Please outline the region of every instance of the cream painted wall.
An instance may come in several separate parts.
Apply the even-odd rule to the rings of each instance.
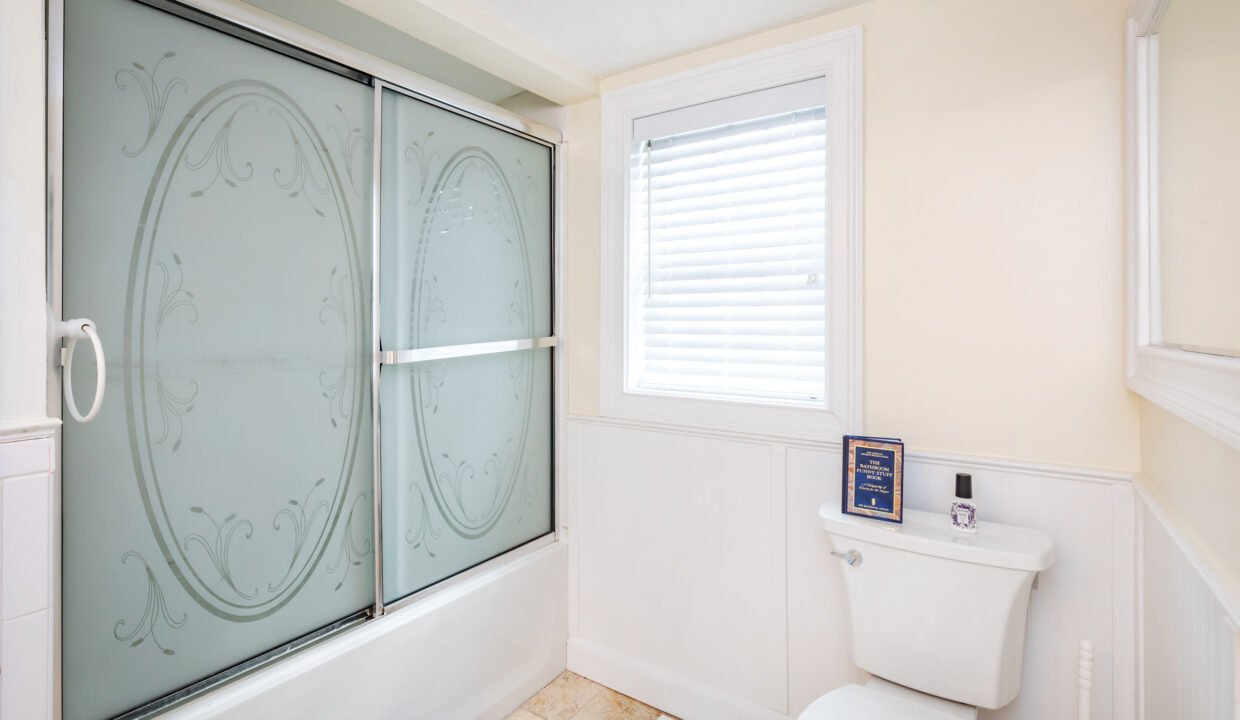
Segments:
[[[1235,170],[1240,164],[1240,133],[1235,131],[1240,105],[1240,4],[1232,0],[1174,0],[1159,28],[1159,163],[1160,227],[1163,336],[1166,342],[1240,352],[1240,283],[1235,282],[1236,269],[1240,267],[1240,182]]]
[[[567,163],[565,230],[567,271],[565,275],[567,341],[566,345],[568,408],[570,414],[599,415],[600,351],[600,266],[601,258],[600,223],[601,103],[597,99],[569,106],[564,134]]]
[[[565,106],[559,105],[528,91],[522,91],[499,101],[497,105],[510,111],[536,121],[548,127],[562,130],[566,124],[567,110]]]
[[[1123,384],[1123,252],[1124,0],[1054,0],[1042,3],[991,2],[986,0],[875,0],[863,6],[812,19],[606,78],[600,83],[605,91],[854,25],[865,29],[865,432],[902,436],[911,446],[1129,470],[1138,464],[1138,406]],[[584,199],[597,174],[597,103],[570,107],[569,136],[588,140],[570,147],[569,270],[570,412],[599,415],[597,359],[599,247],[597,201]]]
[[[1141,401],[1141,443],[1143,476],[1165,506],[1181,531],[1194,543],[1204,559],[1232,589],[1233,594],[1240,598],[1240,527],[1235,516],[1236,509],[1240,507],[1240,452],[1151,402]]]

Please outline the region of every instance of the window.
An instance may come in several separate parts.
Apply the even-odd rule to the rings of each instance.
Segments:
[[[637,119],[630,168],[630,297],[629,384],[640,390],[802,402],[823,402],[826,390],[826,115],[824,83],[815,79]]]
[[[848,30],[603,95],[604,246],[603,413],[615,417],[822,439],[859,428],[860,386],[860,30]]]

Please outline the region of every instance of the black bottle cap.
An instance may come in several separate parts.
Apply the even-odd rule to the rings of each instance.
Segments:
[[[956,473],[956,488],[955,493],[956,497],[963,499],[972,499],[971,473]]]

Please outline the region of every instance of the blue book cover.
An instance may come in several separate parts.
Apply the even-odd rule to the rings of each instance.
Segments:
[[[843,469],[842,508],[843,513],[858,515],[896,523],[902,523],[903,467],[903,443],[900,439],[858,436],[843,436]]]

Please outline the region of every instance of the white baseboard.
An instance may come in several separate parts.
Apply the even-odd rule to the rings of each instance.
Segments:
[[[791,720],[784,713],[751,703],[682,677],[676,676],[644,662],[619,654],[580,638],[570,637],[568,644],[567,663],[568,669],[684,720]]]

